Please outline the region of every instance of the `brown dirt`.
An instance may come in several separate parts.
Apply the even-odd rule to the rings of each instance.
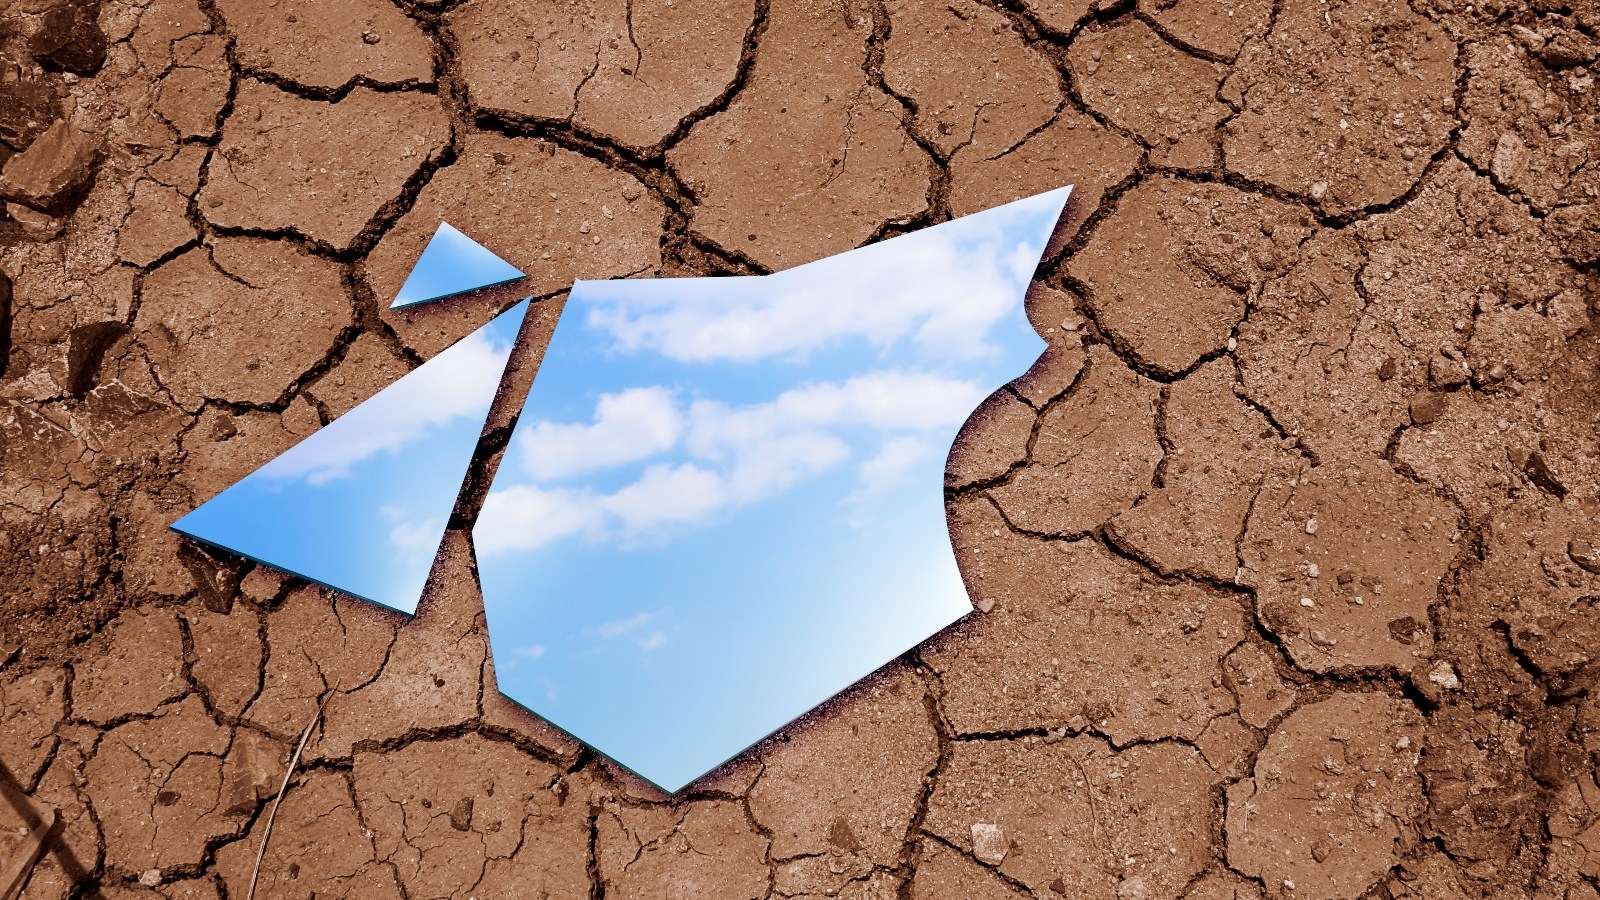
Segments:
[[[904,897],[1477,897],[1600,898],[1600,163],[1600,8],[1591,0],[951,0],[689,0],[651,5],[359,0],[334,15],[309,0],[26,0],[0,5],[0,729],[0,776],[64,823],[23,896],[241,897],[291,743],[326,698],[328,711],[278,814],[262,880],[266,896]],[[951,461],[950,520],[980,613],[669,802],[497,696],[467,531],[572,278],[761,271],[782,268],[1069,181],[1079,186],[1028,304],[1048,355],[972,420]],[[500,289],[474,305],[390,312],[384,304],[442,216],[526,265],[537,301],[420,614],[413,622],[179,542],[165,523],[458,339],[517,295]],[[0,858],[22,838],[28,818],[0,805]]]

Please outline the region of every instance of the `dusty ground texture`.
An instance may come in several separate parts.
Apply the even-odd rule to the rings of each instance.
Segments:
[[[0,0],[0,783],[0,858],[10,859],[34,811],[62,821],[24,896],[241,897],[294,736],[328,704],[277,819],[261,885],[266,896],[853,898],[1600,897],[1600,324],[1600,6],[1592,0],[681,0],[666,4],[275,0]],[[572,278],[771,271],[1067,182],[1079,187],[1029,301],[1050,353],[973,420],[952,461],[949,515],[979,613],[671,803],[514,709],[495,694],[467,528]],[[419,617],[410,622],[179,542],[165,523],[469,332],[513,293],[394,314],[383,308],[438,219],[446,217],[528,269],[538,300]]]

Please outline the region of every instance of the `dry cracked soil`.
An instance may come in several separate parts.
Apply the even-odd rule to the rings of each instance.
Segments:
[[[276,816],[260,896],[651,898],[1600,898],[1600,6],[1593,0],[705,0],[494,3],[487,0],[0,0],[0,788],[0,859],[13,860],[36,816],[59,817],[22,897],[242,898],[295,737],[326,708]],[[970,421],[950,460],[949,522],[979,612],[670,802],[497,696],[467,530],[572,278],[770,272],[1071,181],[1078,189],[1028,298],[1047,355]],[[177,540],[166,523],[463,336],[516,295],[396,313],[384,307],[439,218],[447,218],[530,270],[534,307],[419,614],[409,621]]]

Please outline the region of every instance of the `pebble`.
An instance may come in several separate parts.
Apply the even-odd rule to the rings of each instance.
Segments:
[[[1313,535],[1317,534],[1319,527],[1318,519],[1312,518],[1307,520],[1304,526],[1305,532],[1309,535]]]
[[[1575,537],[1568,543],[1568,555],[1579,567],[1592,574],[1600,574],[1600,548],[1587,538]]]
[[[1428,677],[1429,681],[1448,691],[1457,690],[1461,685],[1460,680],[1452,665],[1446,661],[1439,661],[1429,670]]]
[[[376,45],[381,41],[381,37],[376,33],[372,31],[367,31],[362,34],[362,41],[369,45]]]
[[[1300,605],[1305,608],[1315,608],[1315,603],[1313,599],[1309,597],[1302,597],[1300,600]]]
[[[1412,421],[1418,425],[1428,425],[1435,421],[1444,413],[1447,403],[1443,394],[1428,392],[1415,397],[1409,404],[1409,408]]]
[[[988,823],[976,823],[971,826],[971,833],[974,856],[981,861],[990,865],[999,865],[1005,858],[1009,851],[1009,843],[1002,828],[996,824]]]

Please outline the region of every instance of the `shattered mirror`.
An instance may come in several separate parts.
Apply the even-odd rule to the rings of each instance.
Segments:
[[[189,513],[171,526],[182,534],[404,613],[414,613],[528,306],[524,300]]]
[[[570,296],[473,532],[499,686],[508,696],[669,793],[682,787],[971,611],[947,533],[943,488],[946,457],[961,425],[988,395],[1027,370],[1045,346],[1024,315],[1024,294],[1068,195],[1065,187],[770,276],[578,282]]]

